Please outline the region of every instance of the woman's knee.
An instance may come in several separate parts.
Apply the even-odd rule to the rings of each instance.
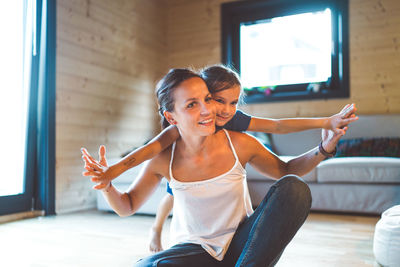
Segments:
[[[310,208],[311,206],[312,199],[311,192],[309,187],[304,181],[304,180],[299,177],[295,175],[286,175],[277,181],[277,186],[280,190],[285,191],[286,198],[289,200],[290,199],[295,203],[301,203],[305,205],[306,207]]]
[[[153,263],[146,258],[138,260],[136,263],[135,262],[133,266],[136,267],[149,267],[153,265]]]

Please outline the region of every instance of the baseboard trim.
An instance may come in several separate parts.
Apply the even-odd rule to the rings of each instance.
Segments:
[[[45,216],[44,211],[40,210],[36,210],[32,211],[29,211],[16,213],[14,214],[4,215],[0,216],[0,224],[10,222],[24,219],[37,217],[41,216]]]

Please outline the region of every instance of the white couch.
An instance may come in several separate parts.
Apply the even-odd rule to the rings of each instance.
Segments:
[[[322,162],[311,172],[303,177],[310,187],[313,199],[312,210],[361,213],[379,214],[396,204],[400,204],[400,158],[378,157],[344,157],[328,159]],[[383,137],[400,137],[400,115],[361,115],[358,121],[350,125],[348,132],[342,139]],[[284,135],[272,135],[272,145],[278,155],[298,155],[318,145],[321,139],[321,131],[316,129],[308,131]],[[246,166],[249,190],[254,205],[258,205],[271,185],[273,181],[264,177],[248,166]],[[285,160],[289,157],[281,157]]]
[[[392,206],[400,203],[400,158],[370,157],[349,157],[347,158],[333,158],[322,162],[311,172],[303,177],[310,187],[313,199],[312,210],[363,213],[379,214]],[[400,137],[400,115],[385,115],[365,116],[361,115],[359,120],[351,125],[344,139],[366,137]],[[318,145],[321,139],[321,130],[312,130],[298,133],[283,135],[272,135],[272,142],[276,152],[284,160],[288,160],[291,155],[299,155]],[[256,206],[260,203],[267,191],[274,181],[263,176],[254,170],[251,166],[247,164],[246,168],[249,190],[253,205]],[[166,183],[164,178],[156,191],[138,212],[144,214],[155,214],[159,202],[166,193]],[[138,173],[140,165],[123,174],[112,183],[121,190],[127,189]],[[97,207],[101,210],[111,210],[99,191],[97,199]]]

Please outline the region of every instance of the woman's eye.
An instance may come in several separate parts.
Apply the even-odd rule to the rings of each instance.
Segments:
[[[191,108],[194,107],[195,103],[196,102],[192,102],[188,104],[187,107],[187,108]]]
[[[236,106],[238,103],[239,102],[235,101],[231,103],[232,106]]]
[[[221,99],[215,99],[215,101],[217,101],[219,103],[224,104],[224,101]]]

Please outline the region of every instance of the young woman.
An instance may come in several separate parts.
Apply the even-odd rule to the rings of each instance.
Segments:
[[[216,112],[211,96],[203,79],[197,74],[185,69],[174,69],[169,72],[158,85],[157,94],[159,104],[164,120],[177,127],[180,137],[175,143],[147,162],[138,177],[127,192],[122,193],[115,189],[109,181],[106,185],[98,176],[98,172],[106,166],[104,145],[100,149],[100,163],[95,160],[83,149],[86,171],[84,176],[93,176],[92,181],[99,183],[95,188],[100,188],[113,209],[121,216],[133,215],[164,177],[169,181],[175,198],[172,228],[172,236],[176,245],[167,250],[153,255],[138,262],[136,266],[151,266],[155,264],[173,266],[242,266],[264,266],[274,263],[307,217],[311,203],[311,196],[307,186],[299,177],[290,174],[303,175],[310,171],[334,150],[339,138],[345,134],[347,126],[334,132],[323,130],[323,140],[320,146],[286,163],[282,161],[251,136],[239,132],[215,131]],[[260,172],[271,178],[282,178],[274,184],[259,207],[253,214],[245,192],[245,174],[244,167],[246,163],[250,163]]]

